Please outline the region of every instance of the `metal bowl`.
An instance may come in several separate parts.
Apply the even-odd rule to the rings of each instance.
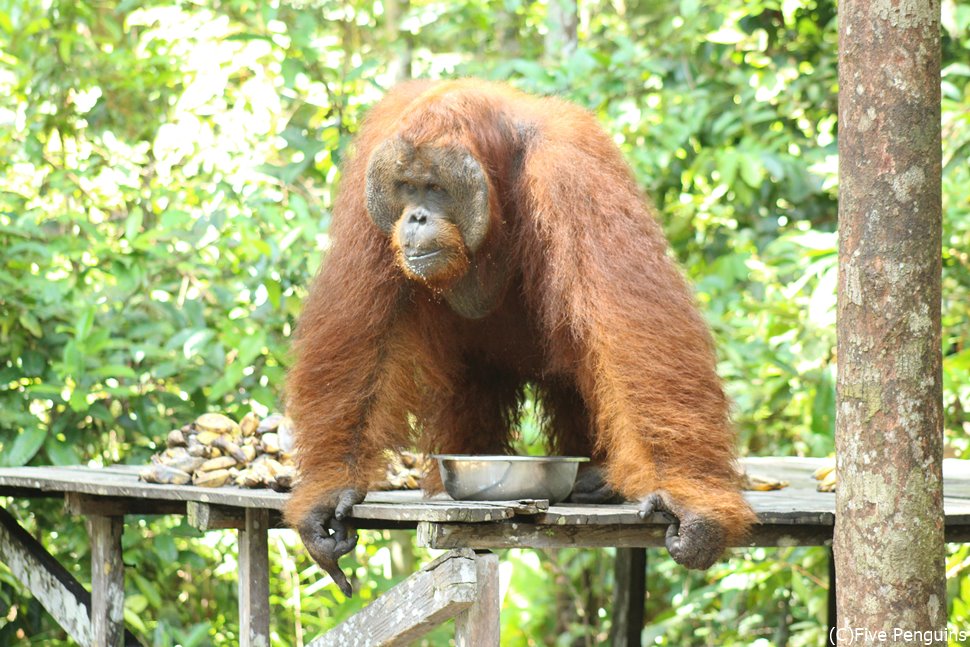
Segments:
[[[524,499],[547,499],[553,504],[563,500],[569,495],[575,482],[579,463],[590,461],[582,457],[493,456],[458,455],[435,455],[446,492],[455,500],[504,501]]]

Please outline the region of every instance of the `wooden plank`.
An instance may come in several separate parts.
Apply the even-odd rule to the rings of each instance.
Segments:
[[[94,515],[88,518],[88,526],[91,542],[92,577],[91,612],[92,637],[94,645],[108,647],[119,647],[124,644],[125,633],[123,612],[124,604],[124,565],[122,560],[121,537],[123,526],[123,517]]]
[[[456,501],[443,494],[430,497],[423,497],[420,491],[385,491],[368,493],[363,503],[353,507],[352,515],[355,519],[390,520],[416,522],[420,521],[477,523],[506,519],[518,515],[529,516],[541,513],[549,508],[549,501],[545,499],[529,499],[513,501]]]
[[[535,523],[541,525],[630,524],[640,525],[645,522],[638,517],[638,507],[634,504],[629,503],[612,505],[586,504],[576,504],[570,503],[551,506],[546,512],[538,514],[535,518]],[[665,521],[667,517],[657,517],[658,522]]]
[[[289,495],[266,489],[248,489],[231,486],[208,488],[186,485],[166,485],[145,483],[138,480],[136,466],[121,466],[112,468],[56,467],[0,468],[0,486],[23,488],[39,492],[69,492],[101,497],[114,497],[122,500],[189,501],[236,507],[267,509],[281,511]],[[530,514],[548,507],[547,501],[501,502],[456,502],[448,498],[424,499],[420,491],[369,493],[365,502],[354,507],[354,518],[373,521],[379,520],[398,523],[415,523],[419,521],[464,522],[483,522],[507,518],[517,514]]]
[[[512,521],[492,524],[443,524],[423,522],[418,525],[418,541],[423,546],[440,549],[471,548],[477,549],[595,547],[616,547],[627,548],[664,546],[666,525],[646,524],[638,526],[631,524],[597,525],[538,525]],[[740,545],[747,546],[798,546],[827,545],[831,542],[832,527],[827,525],[807,526],[781,524],[755,526],[751,536]]]
[[[456,502],[450,496],[443,492],[428,496],[421,490],[379,490],[366,493],[365,503],[424,503],[432,505],[446,505]],[[522,499],[520,500],[498,501],[463,501],[467,503],[480,504],[490,506],[511,507],[521,514],[528,514],[534,511],[547,509],[549,505],[548,499]]]
[[[613,621],[609,636],[609,644],[615,647],[640,647],[644,620],[646,589],[646,548],[617,548],[614,566],[614,574],[615,588],[613,600]]]
[[[786,491],[770,492],[744,492],[745,496],[756,512],[760,523],[772,525],[779,524],[834,525],[834,497],[830,493]],[[534,522],[540,525],[572,525],[591,524],[602,525],[625,524],[641,525],[645,522],[637,515],[638,505],[628,503],[615,505],[568,504],[551,506],[546,512],[537,514]],[[653,516],[650,520],[658,523],[672,520],[669,516],[660,514]]]
[[[203,503],[195,501],[185,502],[188,524],[202,531],[218,529],[244,529],[245,525],[247,509],[220,505]]]
[[[341,647],[355,645],[365,645],[369,647],[407,645],[472,605],[478,592],[476,557],[471,550],[459,550],[446,553],[376,599],[368,606],[327,633],[310,642],[309,647]]]
[[[476,597],[472,605],[455,616],[455,639],[456,647],[500,647],[500,610],[501,606],[498,556],[490,552],[475,554],[476,576]]]
[[[159,501],[157,511],[176,513],[178,508],[164,506],[163,502],[195,501],[208,504],[281,511],[289,495],[265,489],[205,488],[141,483],[137,478],[138,466],[117,466],[105,468],[67,467],[0,468],[0,487],[17,494],[40,496],[52,493],[73,492],[95,498],[111,497],[120,505],[127,505],[136,513],[152,513],[151,504],[136,504],[139,500]],[[358,528],[407,527],[422,521],[475,523],[505,519],[517,515],[537,515],[538,525],[607,524],[639,524],[633,504],[617,506],[588,506],[566,505],[544,508],[541,503],[501,502],[455,502],[444,496],[425,498],[420,491],[370,492],[365,501],[353,509]],[[831,525],[834,521],[834,494],[817,492],[810,473],[828,460],[822,459],[765,457],[744,459],[743,464],[752,472],[789,481],[792,485],[779,491],[745,493],[763,524]],[[947,459],[944,463],[947,525],[970,525],[970,461]]]
[[[970,525],[970,500],[960,498],[944,496],[944,506],[947,527],[954,527]]]
[[[790,487],[780,491],[783,492],[796,489],[816,490],[817,482],[810,475],[817,469],[825,465],[831,465],[835,459],[827,458],[768,457],[747,457],[741,461],[746,470],[753,473],[762,474],[778,479],[789,481]],[[943,460],[944,496],[962,499],[970,499],[970,460],[948,458]]]
[[[404,521],[416,522],[421,521],[467,523],[481,523],[511,518],[516,513],[512,507],[486,502],[472,502],[450,501],[433,503],[419,502],[405,504],[395,503],[365,503],[354,505],[352,512],[352,518],[359,519]]]
[[[527,548],[641,546],[662,546],[666,525],[539,525],[512,521],[503,523],[473,525],[469,524],[447,524],[423,522],[418,525],[418,543],[426,547],[442,549],[469,548],[490,550],[516,547]]]
[[[239,571],[239,592],[240,642],[241,647],[269,647],[269,583],[268,544],[269,512],[265,510],[246,509],[245,514],[245,526],[239,533],[238,551]]]
[[[943,459],[943,465],[944,487],[944,496],[965,499],[970,499],[970,460],[952,459]]]
[[[745,497],[755,511],[761,524],[774,525],[796,524],[801,525],[834,525],[835,499],[833,493],[825,493],[814,490],[786,489],[767,492],[744,492]]]
[[[17,521],[6,509],[0,507],[0,559],[23,584],[72,639],[81,645],[92,645],[92,629],[89,615],[90,595],[77,580],[52,557]]]
[[[65,492],[65,507],[69,514],[83,516],[93,515],[110,516],[123,516],[127,514],[140,515],[166,515],[170,514],[181,515],[186,514],[186,503],[179,501],[162,501],[147,499],[138,499],[114,497],[99,497],[73,492]]]
[[[196,501],[236,506],[282,510],[288,495],[268,489],[246,489],[235,487],[207,488],[188,485],[168,485],[145,483],[138,480],[137,469],[66,467],[25,467],[0,469],[0,485],[28,488],[45,492],[75,492],[102,497],[115,497],[178,501]]]

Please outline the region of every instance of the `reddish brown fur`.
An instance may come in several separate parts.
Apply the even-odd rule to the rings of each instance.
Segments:
[[[669,257],[663,233],[618,150],[590,114],[561,100],[528,96],[503,86],[473,80],[437,83],[417,82],[395,88],[369,115],[356,142],[356,155],[346,166],[333,216],[333,249],[313,287],[300,322],[294,366],[288,380],[288,410],[296,425],[301,479],[286,509],[289,522],[296,523],[338,487],[368,487],[382,466],[382,450],[417,442],[424,450],[463,453],[494,453],[508,450],[525,382],[533,383],[541,396],[552,444],[558,451],[596,456],[604,462],[610,484],[632,500],[662,488],[688,508],[722,523],[731,542],[741,538],[754,517],[738,491],[728,402],[716,374],[713,343],[682,276]],[[425,287],[407,279],[395,262],[393,243],[369,220],[364,201],[365,171],[370,154],[379,143],[401,132],[416,145],[458,143],[469,149],[485,168],[490,184],[491,228],[476,257],[504,258],[514,270],[511,286],[498,310],[481,320],[462,319]]]

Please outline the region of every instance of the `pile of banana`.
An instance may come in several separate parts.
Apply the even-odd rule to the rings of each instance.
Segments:
[[[837,485],[837,475],[834,461],[833,463],[825,465],[817,469],[813,474],[813,478],[818,481],[817,490],[821,492],[835,492]]]
[[[262,420],[251,411],[238,422],[220,413],[207,413],[200,416],[192,423],[169,432],[165,450],[152,456],[152,462],[140,472],[141,480],[152,483],[183,485],[188,483],[205,487],[219,487],[227,484],[250,488],[269,487],[281,491],[289,490],[296,475],[292,454],[294,447],[293,435],[289,420],[280,414],[273,414]]]
[[[773,491],[782,489],[789,486],[789,482],[762,475],[752,474],[746,471],[742,476],[742,481],[741,485],[743,490],[752,491]]]
[[[408,490],[419,489],[421,481],[434,466],[434,460],[425,454],[406,450],[386,453],[387,465],[385,472],[385,478],[374,487],[379,490]]]

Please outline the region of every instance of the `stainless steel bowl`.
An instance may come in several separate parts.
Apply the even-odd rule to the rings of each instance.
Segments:
[[[590,459],[582,457],[487,456],[461,455],[435,455],[446,492],[455,500],[500,501],[527,499],[548,499],[552,504],[561,501],[569,495],[574,485],[579,464]]]

